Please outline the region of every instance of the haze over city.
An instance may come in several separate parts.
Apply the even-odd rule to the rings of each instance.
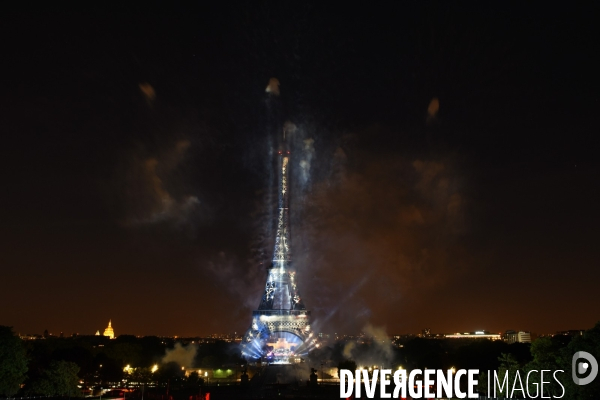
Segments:
[[[39,9],[37,13],[13,12],[2,14],[3,52],[8,69],[0,96],[5,189],[1,210],[0,322],[20,333],[93,334],[112,320],[116,334],[202,336],[218,333],[244,333],[261,299],[274,240],[273,139],[266,133],[268,85],[277,78],[282,118],[293,133],[296,160],[291,191],[291,231],[298,285],[320,331],[355,334],[373,327],[387,333],[452,332],[523,330],[540,333],[591,328],[599,319],[597,230],[599,195],[597,48],[597,13],[521,4],[517,12],[485,4],[466,9],[443,4],[370,6],[345,4],[251,2],[235,6],[204,4],[186,13],[173,7],[108,11]]]

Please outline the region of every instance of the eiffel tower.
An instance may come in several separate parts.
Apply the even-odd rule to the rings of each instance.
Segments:
[[[286,364],[299,360],[301,356],[307,353],[316,342],[310,327],[310,311],[307,311],[299,292],[297,285],[296,272],[292,265],[291,239],[289,221],[289,198],[291,155],[288,136],[284,128],[277,153],[278,161],[278,195],[277,228],[272,263],[269,269],[264,292],[257,310],[253,311],[251,327],[245,334],[242,340],[242,355],[248,359],[261,359],[269,363],[278,364]]]

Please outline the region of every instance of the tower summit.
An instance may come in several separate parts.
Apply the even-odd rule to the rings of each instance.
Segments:
[[[282,364],[289,363],[307,353],[313,342],[309,321],[310,313],[306,309],[297,286],[296,272],[292,264],[291,236],[289,218],[289,202],[291,157],[290,144],[290,136],[285,127],[279,124],[278,144],[277,155],[278,194],[277,227],[272,262],[270,266],[264,292],[257,310],[253,311],[251,327],[244,336],[242,343],[242,355],[247,358],[254,359],[264,358],[267,362]],[[271,82],[267,89],[270,97],[274,96],[271,87]]]

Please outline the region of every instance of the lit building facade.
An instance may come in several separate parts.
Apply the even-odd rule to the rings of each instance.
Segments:
[[[515,343],[531,343],[531,334],[530,332],[522,331],[517,332],[513,330],[508,330],[504,335],[504,341],[510,344]]]
[[[475,332],[460,333],[448,334],[444,335],[444,338],[457,339],[479,339],[498,340],[502,340],[502,335],[498,334],[490,333],[486,331],[477,331]]]

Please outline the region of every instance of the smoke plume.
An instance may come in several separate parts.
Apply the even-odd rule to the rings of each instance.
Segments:
[[[302,158],[299,164],[301,169],[301,173],[302,183],[306,184],[308,182],[310,175],[311,161],[314,156],[315,152],[314,145],[314,141],[311,137],[303,141],[304,147],[303,145]]]
[[[389,339],[384,327],[376,327],[368,323],[362,330],[362,337],[372,344],[365,346],[357,345],[355,341],[350,341],[345,344],[342,354],[343,358],[354,360],[358,366],[385,366],[389,367],[393,362],[395,357],[393,345]]]
[[[138,86],[140,90],[144,96],[149,105],[151,105],[154,101],[156,97],[156,94],[154,88],[149,83],[145,82],[144,83],[140,83]]]
[[[162,222],[167,222],[179,225],[188,223],[188,219],[198,208],[200,204],[198,197],[188,194],[183,194],[175,197],[168,188],[168,184],[176,169],[183,159],[190,145],[189,140],[179,140],[171,148],[157,156],[140,159],[136,157],[131,164],[126,180],[126,190],[130,213],[126,222],[131,225],[150,224]]]
[[[177,342],[173,349],[167,349],[161,363],[165,364],[171,362],[175,362],[183,367],[189,368],[194,366],[193,363],[198,349],[195,344],[188,344],[187,346],[183,346],[181,343]]]
[[[434,124],[437,120],[437,116],[439,109],[440,103],[438,97],[433,97],[428,106],[427,113],[426,123],[429,125]]]
[[[280,90],[279,88],[280,84],[278,79],[276,78],[270,78],[269,82],[266,88],[265,87],[265,92],[277,96],[281,95],[280,94]]]

